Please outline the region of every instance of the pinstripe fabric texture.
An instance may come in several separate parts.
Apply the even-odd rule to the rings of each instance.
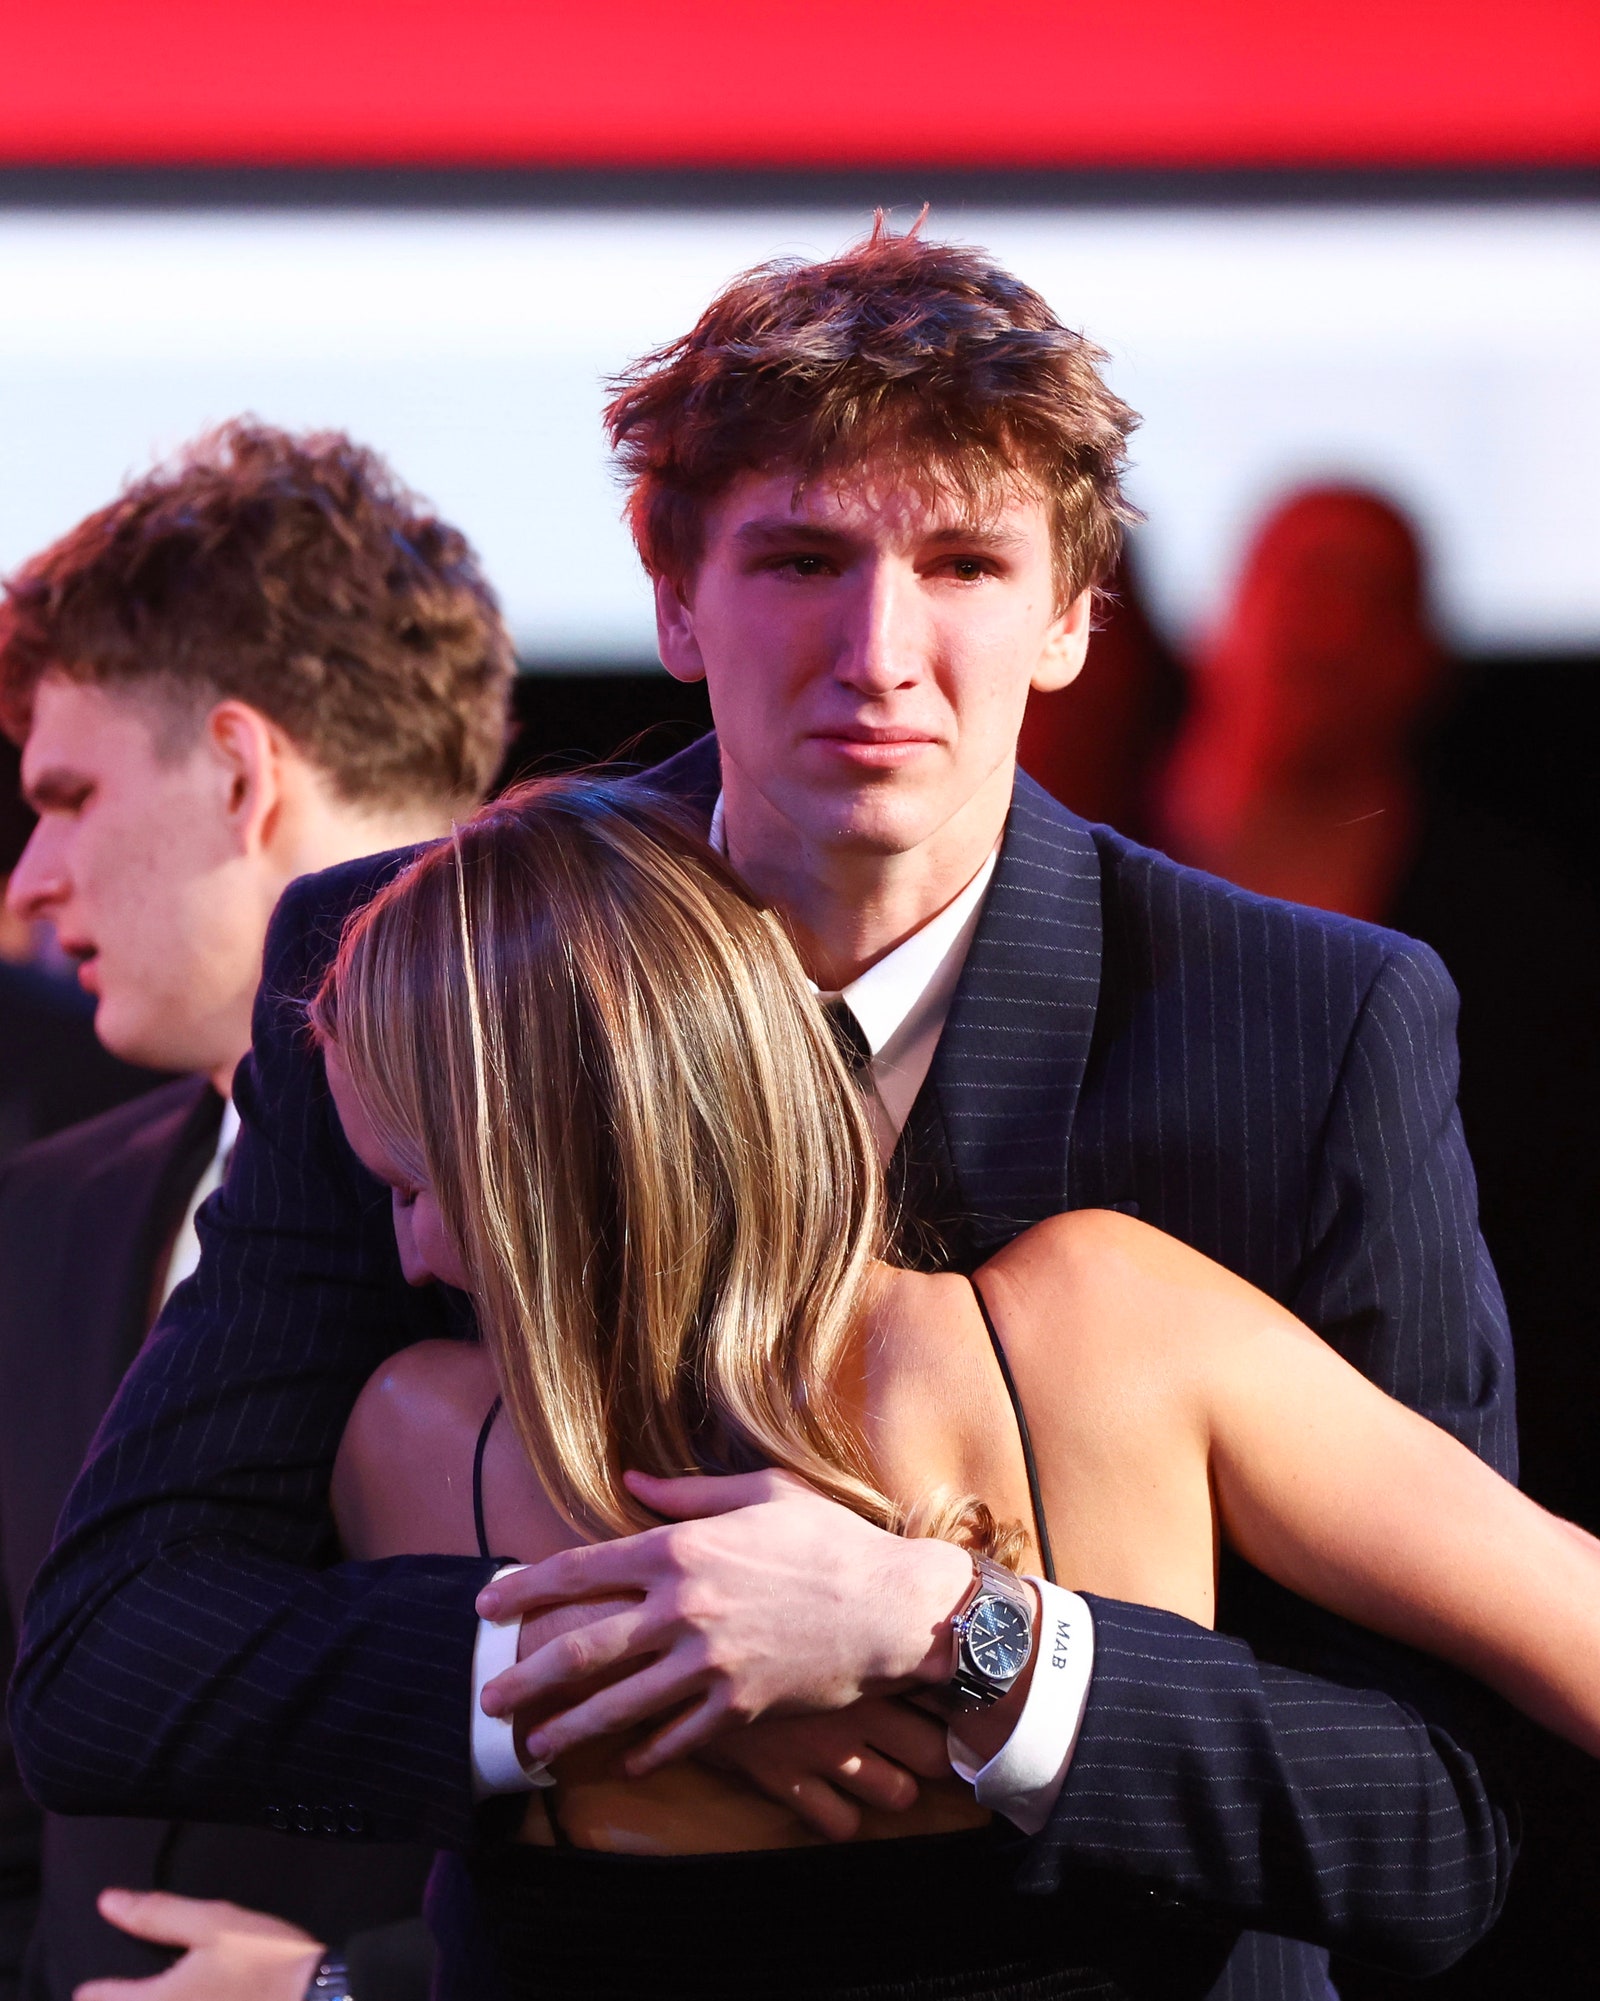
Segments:
[[[54,1807],[255,1819],[292,1801],[375,1835],[460,1841],[469,1827],[466,1694],[474,1593],[488,1566],[450,1559],[334,1565],[326,1507],[327,1471],[355,1391],[385,1353],[445,1326],[445,1306],[402,1285],[385,1202],[345,1149],[291,1004],[325,962],[343,915],[404,858],[335,870],[291,890],[274,922],[255,1050],[239,1091],[246,1122],[226,1189],[205,1214],[201,1273],[177,1295],[104,1425],[30,1609],[12,1717],[31,1784]],[[1454,991],[1431,952],[1390,932],[1254,898],[1082,823],[1020,777],[1001,860],[944,1036],[908,1133],[928,1150],[917,1200],[958,1221],[949,1254],[966,1265],[1026,1224],[1070,1205],[1129,1209],[1225,1262],[1295,1310],[1368,1374],[1509,1471],[1513,1452],[1509,1345],[1499,1293],[1476,1230],[1474,1183],[1455,1112]],[[1097,1665],[1083,1734],[1057,1814],[1031,1851],[1028,1886],[1069,1906],[1100,1887],[1129,1902],[1128,1953],[1150,1969],[1150,1995],[1212,1992],[1222,2001],[1324,2001],[1327,1947],[1421,1971],[1463,1951],[1497,1909],[1509,1860],[1508,1828],[1476,1757],[1493,1715],[1445,1675],[1305,1608],[1236,1565],[1225,1578],[1219,1634],[1147,1609],[1096,1601]],[[718,779],[709,739],[653,776],[709,814]],[[1219,1985],[1186,1978],[1198,1939],[1236,1941]]]

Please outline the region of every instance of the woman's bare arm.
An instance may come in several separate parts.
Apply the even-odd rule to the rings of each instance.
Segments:
[[[382,1365],[363,1388],[345,1428],[332,1479],[331,1498],[342,1545],[352,1558],[372,1559],[407,1553],[477,1554],[471,1480],[473,1442],[497,1390],[492,1368],[482,1350],[457,1342],[432,1339],[399,1351]]]
[[[1250,1563],[1300,1595],[1364,1626],[1437,1655],[1478,1676],[1540,1722],[1600,1756],[1600,1542],[1540,1509],[1439,1428],[1384,1394],[1267,1296],[1165,1235],[1118,1215],[1087,1213],[1053,1219],[1017,1242],[984,1274],[1025,1400],[1048,1492],[1075,1477],[1068,1463],[1087,1426],[1084,1398],[1099,1406],[1116,1442],[1113,1503],[1137,1515],[1150,1491],[1163,1487],[1183,1512],[1196,1503],[1195,1466],[1203,1465],[1223,1535]],[[1185,1567],[1145,1600],[1180,1610],[1193,1573]]]

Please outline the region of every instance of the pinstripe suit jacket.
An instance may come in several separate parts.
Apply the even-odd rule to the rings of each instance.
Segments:
[[[467,1687],[482,1563],[454,1558],[339,1564],[326,1508],[328,1471],[354,1395],[388,1352],[448,1326],[452,1301],[402,1284],[385,1197],[344,1146],[297,1004],[329,958],[343,918],[405,859],[395,855],[296,884],[274,920],[252,1056],[237,1091],[245,1123],[226,1187],[204,1216],[201,1272],[174,1299],[106,1420],[30,1604],[11,1715],[19,1760],[47,1806],[261,1821],[346,1837],[465,1839],[470,1823]],[[958,1264],[1064,1206],[1118,1205],[1194,1244],[1284,1301],[1374,1379],[1510,1471],[1513,1457],[1509,1343],[1498,1288],[1476,1229],[1473,1179],[1455,1110],[1454,990],[1427,948],[1369,926],[1261,900],[1084,824],[1019,776],[1000,862],[900,1168]],[[1233,1569],[1215,1635],[1148,1609],[1096,1600],[1097,1661],[1084,1727],[1057,1813],[1029,1852],[1027,1887],[1115,1922],[1128,1992],[1274,1998],[1327,1995],[1325,1947],[1421,1971],[1454,1958],[1493,1918],[1510,1858],[1507,1824],[1482,1764],[1483,1716],[1457,1684]],[[708,813],[719,778],[707,739],[652,776]]]

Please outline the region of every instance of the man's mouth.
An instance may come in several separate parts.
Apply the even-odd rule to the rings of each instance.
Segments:
[[[88,993],[98,995],[98,949],[89,944],[59,940],[61,950],[76,963],[76,976],[79,984]]]
[[[889,769],[909,761],[921,752],[935,746],[938,740],[931,732],[910,727],[849,724],[813,731],[812,739],[848,763],[867,769]]]

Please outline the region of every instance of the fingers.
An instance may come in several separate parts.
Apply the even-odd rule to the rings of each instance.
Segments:
[[[827,1782],[812,1775],[805,1775],[795,1779],[782,1791],[775,1790],[769,1795],[787,1806],[813,1831],[830,1841],[849,1841],[859,1831],[861,1816],[859,1809]]]
[[[643,1602],[636,1593],[602,1598],[587,1598],[553,1606],[526,1615],[522,1620],[519,1657],[525,1659],[560,1636],[636,1608]]]
[[[591,1678],[642,1654],[653,1652],[660,1635],[655,1621],[641,1606],[630,1605],[623,1612],[569,1628],[521,1659],[485,1685],[481,1700],[484,1714],[494,1717],[506,1716],[535,1703],[553,1691]]]
[[[910,1704],[891,1698],[869,1698],[839,1716],[841,1722],[854,1721],[864,1743],[904,1769],[928,1780],[951,1777],[947,1725]]]
[[[627,1756],[625,1767],[630,1777],[643,1777],[690,1754],[711,1741],[728,1722],[726,1703],[720,1692],[714,1691],[672,1720],[655,1735]],[[670,1707],[670,1703],[661,1703],[658,1708]]]
[[[193,1899],[161,1891],[137,1892],[113,1888],[103,1891],[96,1902],[101,1915],[113,1925],[134,1936],[159,1944],[189,1947],[209,1942],[217,1936],[226,1917],[234,1914],[232,1905]]]
[[[476,1600],[477,1613],[483,1619],[504,1620],[566,1601],[598,1597],[609,1591],[643,1591],[660,1575],[664,1553],[660,1544],[665,1531],[652,1530],[617,1540],[567,1549],[485,1587]]]
[[[904,1812],[914,1805],[919,1795],[918,1781],[904,1767],[870,1750],[845,1758],[831,1777],[832,1786],[868,1805],[892,1812]]]
[[[309,1934],[279,1918],[220,1900],[199,1900],[164,1892],[135,1892],[109,1888],[97,1900],[103,1918],[127,1932],[157,1944],[185,1948],[183,1956],[163,1973],[139,1980],[106,1979],[87,1982],[75,1990],[74,2001],[300,2001],[325,1948]]]
[[[675,1707],[700,1693],[693,1677],[676,1661],[660,1661],[602,1690],[577,1705],[538,1725],[526,1739],[526,1754],[535,1765],[548,1763],[578,1744],[634,1726]],[[685,1750],[707,1739],[725,1719],[721,1705],[714,1697],[705,1697],[689,1715],[695,1718],[712,1706],[716,1713],[686,1740]],[[676,1751],[637,1767],[631,1757],[626,1768],[636,1776],[684,1753]]]

